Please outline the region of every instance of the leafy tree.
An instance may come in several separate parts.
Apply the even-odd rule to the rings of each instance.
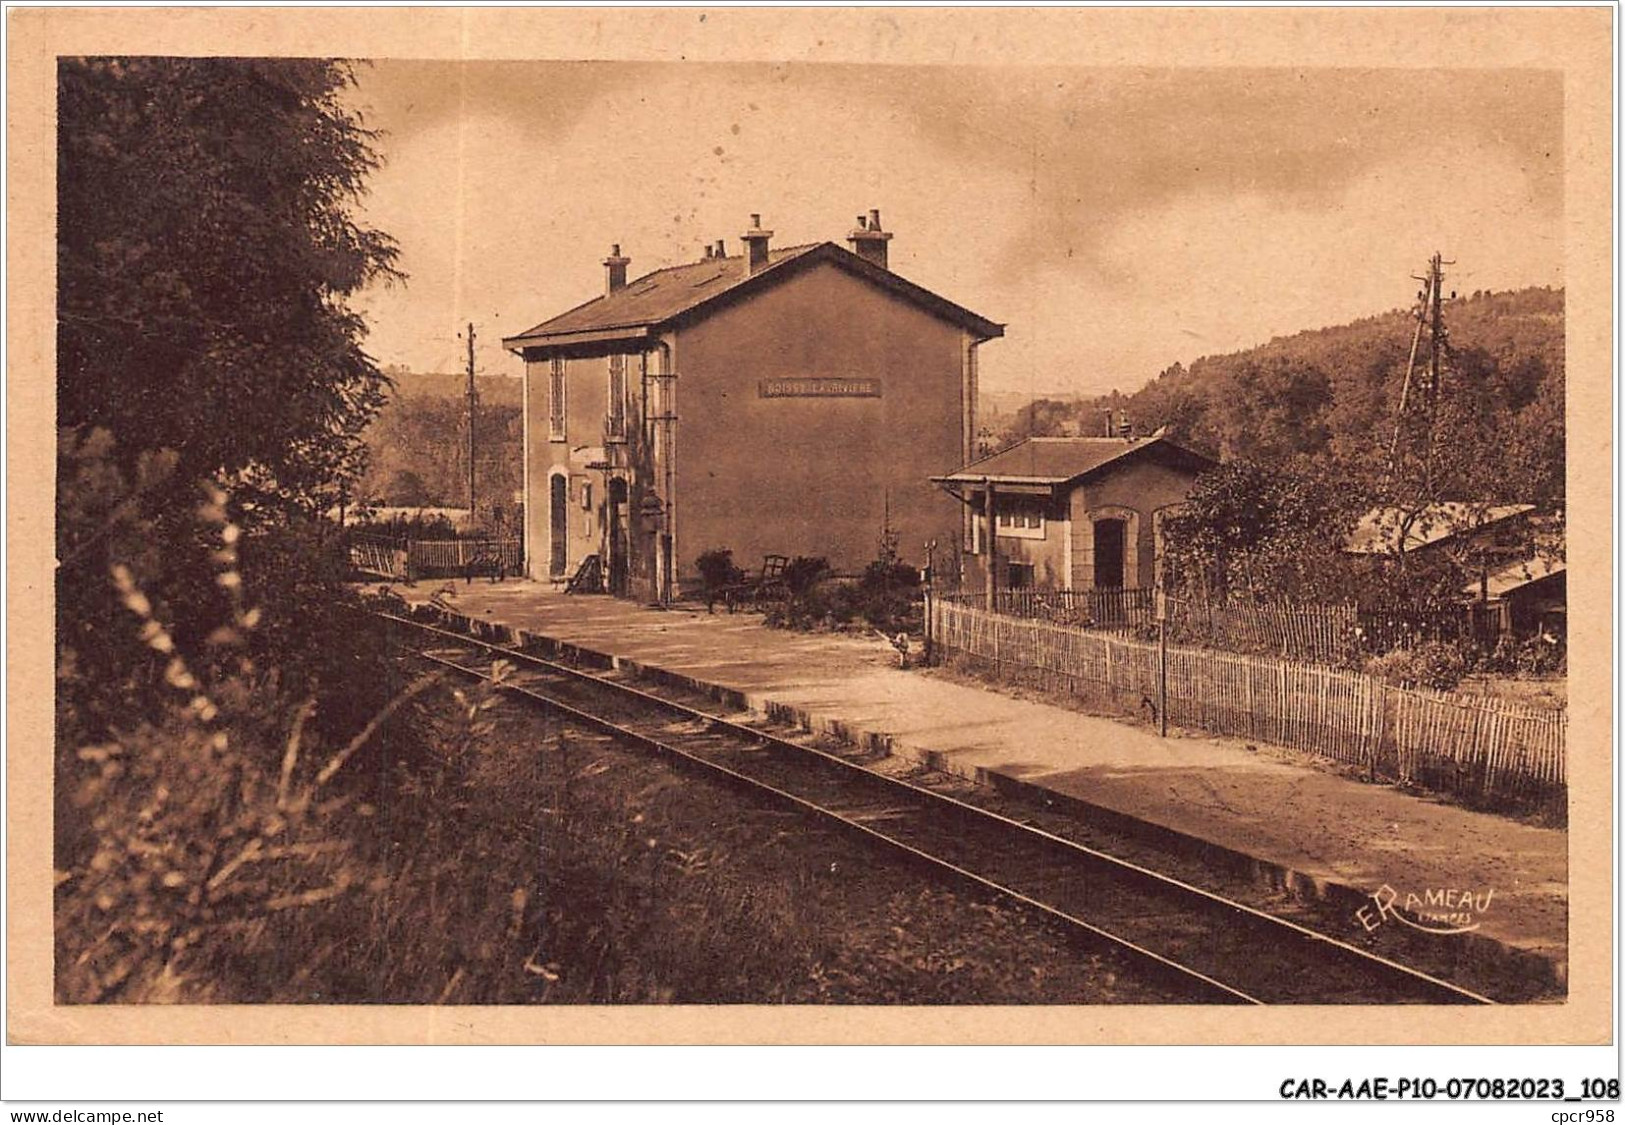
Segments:
[[[415,395],[394,397],[381,410],[363,435],[370,461],[356,486],[358,493],[391,504],[465,506],[467,501],[467,405],[462,398]],[[477,409],[476,492],[482,509],[492,505],[510,506],[521,485],[523,423],[519,406],[481,401]],[[400,493],[400,486],[415,479],[420,490]]]
[[[1403,310],[1273,340],[1259,347],[1170,367],[1132,396],[1113,394],[1079,406],[1082,414],[1108,407],[1128,411],[1143,431],[1166,425],[1170,436],[1210,454],[1253,462],[1255,467],[1211,478],[1184,540],[1174,548],[1190,582],[1207,582],[1212,596],[1274,590],[1302,598],[1318,588],[1339,599],[1355,594],[1364,602],[1457,605],[1473,581],[1517,551],[1561,555],[1565,481],[1563,292],[1536,288],[1450,300],[1444,310],[1450,348],[1442,357],[1445,374],[1431,414],[1417,410],[1414,385],[1396,448],[1393,439],[1416,323],[1414,312]],[[1351,575],[1346,560],[1333,549],[1335,529],[1374,509],[1381,512],[1394,547],[1386,563]],[[1534,504],[1542,518],[1496,528],[1495,543],[1477,531],[1499,505]],[[1423,531],[1447,532],[1447,541],[1414,558],[1402,547]],[[1265,496],[1256,465],[1271,466]],[[1308,538],[1291,548],[1288,530]],[[1296,507],[1296,517],[1279,518],[1282,507]],[[1429,366],[1425,344],[1417,368]],[[1323,524],[1315,510],[1334,514]]]
[[[1257,460],[1275,460],[1296,455],[1317,454],[1325,449],[1331,434],[1325,416],[1334,398],[1330,378],[1314,364],[1282,357],[1270,356],[1244,360],[1231,372],[1229,392],[1214,403],[1222,455]]]
[[[265,496],[319,510],[360,468],[358,434],[382,399],[388,381],[362,349],[365,325],[344,299],[374,279],[395,276],[396,247],[385,234],[357,225],[347,212],[377,162],[371,134],[340,100],[353,75],[346,64],[329,60],[210,58],[79,58],[60,60],[58,71],[58,416],[61,426],[105,428],[126,469],[147,449],[173,449],[180,483],[212,476],[253,483]]]
[[[1349,567],[1341,551],[1355,516],[1343,490],[1333,480],[1317,475],[1308,462],[1277,469],[1244,460],[1223,463],[1199,477],[1183,511],[1165,526],[1167,578],[1173,593],[1205,601],[1222,602],[1232,598],[1332,601],[1346,597]]]
[[[1433,388],[1431,374],[1419,362],[1408,410],[1398,420],[1382,472],[1371,491],[1381,516],[1378,526],[1388,547],[1387,581],[1413,600],[1454,601],[1512,555],[1528,555],[1538,547],[1535,521],[1502,519],[1506,503],[1524,503],[1559,511],[1563,502],[1561,421],[1531,408],[1539,402],[1561,401],[1561,382],[1546,380],[1543,361],[1531,356],[1515,357],[1503,364],[1486,346],[1443,347],[1439,359],[1439,386]],[[1413,545],[1432,540],[1419,565],[1412,565]]]
[[[432,499],[428,489],[419,473],[408,469],[396,470],[381,497],[386,504],[407,507],[423,507],[431,505]]]
[[[1041,436],[1061,436],[1067,432],[1068,424],[1073,420],[1076,403],[1044,398],[1040,398],[1020,408],[1016,416],[1015,429],[1022,437]]]
[[[301,691],[322,665],[319,609],[342,591],[336,570],[311,558],[322,525],[310,519],[341,497],[365,462],[359,435],[388,385],[362,347],[364,324],[345,299],[369,281],[397,277],[393,242],[353,221],[349,212],[376,161],[374,138],[340,100],[353,75],[348,65],[328,60],[77,58],[58,64],[58,402],[57,599],[59,748],[166,707],[172,695],[156,677],[164,665],[132,637],[137,626],[109,575],[122,572],[178,648],[201,658],[248,594],[264,617],[252,640],[254,666],[288,690]],[[241,569],[221,570],[222,555],[241,558]]]
[[[1186,382],[1184,368],[1176,363],[1135,395],[1127,406],[1133,418],[1147,422],[1147,433],[1163,427],[1170,438],[1210,455],[1217,455],[1220,451],[1220,440],[1215,430],[1215,419],[1207,398]]]

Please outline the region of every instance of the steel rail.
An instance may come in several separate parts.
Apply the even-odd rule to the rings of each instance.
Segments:
[[[837,822],[840,826],[967,881],[975,883],[1074,927],[1118,950],[1157,966],[1234,1002],[1261,1004],[1260,1000],[1059,909],[873,829],[837,811],[659,739],[581,709],[523,685],[500,684],[502,690],[528,698],[579,723],[724,777],[729,781],[819,817]],[[432,653],[418,652],[417,656],[470,677],[490,681],[490,676]]]
[[[864,783],[905,792],[915,801],[953,811],[957,815],[1041,842],[1160,891],[1200,902],[1204,908],[1227,912],[1378,973],[1394,976],[1449,1003],[1488,1005],[1495,1001],[1471,990],[1187,882],[948,795],[881,774],[839,756],[785,739],[748,725],[689,706],[624,683],[473,636],[392,614],[372,611],[379,618],[443,638],[460,647],[474,647],[707,725],[731,734],[776,747],[862,779]],[[843,815],[730,768],[522,686],[506,684],[502,687],[564,712],[579,721],[728,776],[732,781],[766,792],[850,828],[923,861],[1079,928],[1134,956],[1148,959],[1231,1000],[1262,1005],[1265,1001],[987,877],[874,830]],[[424,652],[419,655],[469,676],[489,680],[487,674]]]

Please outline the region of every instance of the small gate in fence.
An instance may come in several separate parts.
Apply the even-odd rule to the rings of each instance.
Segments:
[[[368,540],[358,540],[351,543],[349,549],[349,562],[353,570],[369,577],[387,580],[405,580],[408,556],[406,550],[391,543]]]

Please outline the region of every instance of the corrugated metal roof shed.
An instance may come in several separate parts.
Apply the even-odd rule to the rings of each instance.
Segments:
[[[1490,573],[1485,581],[1485,591],[1490,598],[1501,597],[1520,588],[1553,576],[1566,573],[1566,561],[1536,558],[1517,561]],[[1475,596],[1480,593],[1480,583],[1475,580],[1463,585],[1463,592]]]
[[[1470,533],[1515,516],[1532,511],[1535,506],[1528,504],[1513,504],[1481,506],[1457,502],[1443,502],[1426,507],[1406,532],[1404,547],[1407,552],[1465,533]],[[1398,543],[1401,510],[1393,507],[1374,508],[1363,515],[1348,539],[1344,550],[1356,554],[1393,554]]]

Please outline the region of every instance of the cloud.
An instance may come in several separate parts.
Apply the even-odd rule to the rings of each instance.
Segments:
[[[900,80],[890,89],[938,146],[966,160],[1003,163],[1029,176],[1034,202],[1029,223],[1001,257],[999,266],[1011,276],[1029,269],[1034,259],[1091,261],[1092,251],[1125,214],[1140,213],[1185,197],[1224,193],[1261,195],[1289,206],[1328,206],[1374,165],[1407,161],[1424,170],[1440,149],[1469,150],[1518,166],[1530,180],[1529,205],[1535,215],[1550,218],[1562,214],[1562,79],[1556,71],[1199,70],[1000,70],[975,73],[931,72]]]
[[[760,212],[779,244],[842,239],[860,210],[882,208],[896,271],[1009,326],[1008,336],[983,350],[983,379],[988,387],[1090,390],[1135,386],[1169,363],[1405,304],[1414,272],[1434,248],[1453,258],[1463,288],[1561,283],[1562,85],[1555,71],[1161,70],[777,65],[385,62],[363,72],[358,100],[388,135],[367,216],[400,239],[410,286],[367,296],[379,357],[422,365],[459,356],[456,333],[471,318],[482,326],[482,365],[515,370],[495,341],[593,296],[602,285],[601,259],[615,241],[633,258],[633,274],[691,259],[720,236],[734,246],[750,212]]]

